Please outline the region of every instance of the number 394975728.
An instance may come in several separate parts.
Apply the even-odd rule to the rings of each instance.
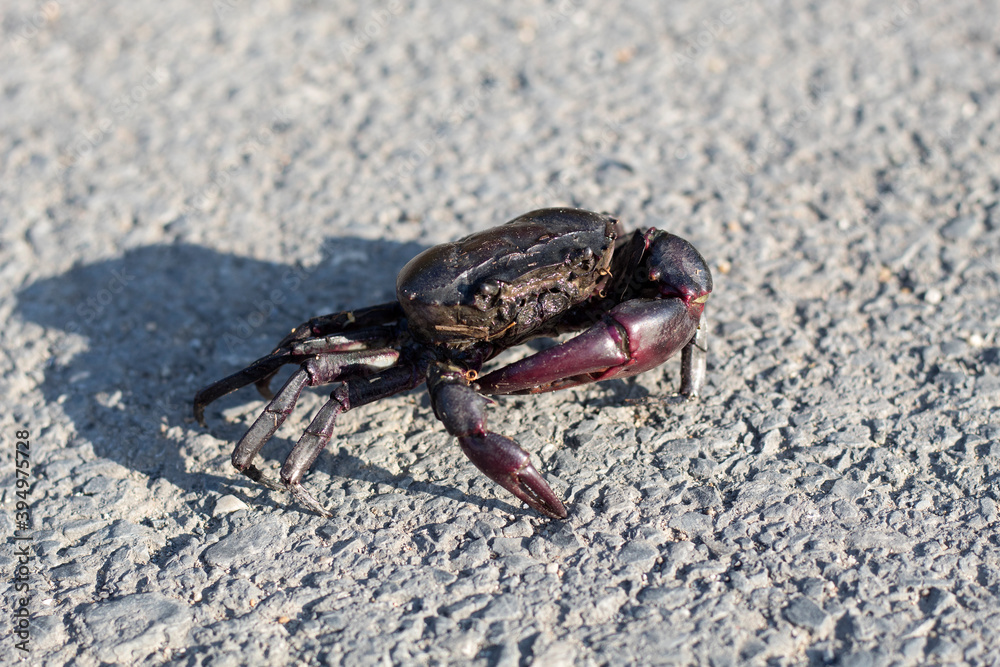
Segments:
[[[19,524],[28,519],[28,496],[30,461],[29,451],[30,443],[29,438],[31,433],[27,430],[19,430],[14,433],[17,440],[15,454],[16,478],[15,484],[18,501],[15,505],[17,514],[15,518]]]

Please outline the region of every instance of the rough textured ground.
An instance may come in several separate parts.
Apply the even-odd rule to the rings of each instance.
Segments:
[[[30,429],[32,546],[30,657],[39,664],[447,664],[889,664],[1000,663],[1000,544],[997,507],[1000,464],[1000,87],[997,3],[748,1],[694,3],[516,2],[492,8],[416,0],[347,4],[223,0],[154,4],[15,0],[4,12],[0,112],[0,281],[4,535],[15,529],[14,433]],[[499,399],[491,422],[528,447],[572,511],[567,522],[543,521],[475,471],[434,417],[421,390],[348,413],[306,482],[337,516],[323,520],[238,477],[228,464],[232,446],[264,404],[250,388],[210,406],[208,430],[192,423],[189,402],[197,389],[265,353],[293,325],[312,315],[389,300],[397,270],[417,251],[547,204],[615,212],[631,227],[658,225],[690,238],[715,269],[708,387],[701,403],[679,406],[625,400],[668,395],[677,384],[676,362],[636,379],[543,396]],[[272,473],[324,398],[312,392],[263,454]],[[16,655],[9,587],[4,596],[3,655]],[[12,576],[17,544],[8,540],[0,564]]]

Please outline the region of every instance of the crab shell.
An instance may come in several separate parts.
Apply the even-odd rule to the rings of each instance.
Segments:
[[[523,215],[503,225],[475,233],[460,240],[432,247],[418,255],[404,266],[397,279],[397,296],[415,338],[425,343],[462,347],[488,340],[504,346],[526,338],[541,325],[600,292],[609,278],[609,268],[616,241],[621,231],[620,225],[610,216],[571,209],[548,209]]]

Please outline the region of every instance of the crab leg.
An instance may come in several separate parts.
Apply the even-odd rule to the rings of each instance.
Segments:
[[[488,401],[471,388],[465,375],[457,368],[439,365],[432,368],[428,381],[433,409],[450,434],[457,437],[464,453],[485,475],[533,508],[549,517],[562,519],[568,516],[564,506],[532,464],[529,455],[514,440],[487,430],[485,408]]]
[[[314,319],[294,329],[279,345],[273,354],[287,352],[298,358],[307,356],[385,347],[390,347],[399,337],[399,327],[387,324],[382,324],[343,331],[346,326],[341,326],[335,332],[327,320],[342,324],[355,314],[348,311]],[[270,382],[277,371],[273,371],[254,382],[259,393],[265,398],[271,399]],[[350,325],[374,319],[369,313],[362,313],[361,320],[355,319],[350,320]],[[312,336],[305,335],[310,331],[314,332]]]
[[[684,354],[686,371],[681,390],[690,395],[697,394],[705,378],[703,369],[705,336],[697,337],[703,304],[688,305],[680,298],[638,299],[625,302],[610,310],[607,316],[575,338],[499,369],[479,379],[476,383],[485,394],[538,393],[557,390],[585,383],[635,375],[663,363],[681,349],[693,348]]]
[[[293,328],[291,332],[280,342],[275,352],[292,342],[346,332],[361,328],[383,325],[400,320],[405,316],[398,302],[390,302],[356,310],[339,312],[316,317],[309,320]]]
[[[331,439],[336,418],[343,412],[418,386],[424,380],[412,365],[401,365],[389,369],[379,374],[347,381],[332,392],[330,400],[321,408],[285,460],[280,475],[285,486],[294,497],[314,511],[325,516],[332,515],[308,493],[301,483],[302,478]]]
[[[205,426],[204,411],[206,406],[218,399],[242,387],[272,376],[282,365],[294,362],[290,354],[286,352],[277,352],[257,360],[247,367],[200,390],[196,395],[193,402],[193,412],[196,420],[200,425]]]
[[[300,363],[308,356],[349,352],[387,346],[399,336],[395,327],[380,326],[366,328],[337,335],[330,335],[292,340],[287,339],[271,354],[254,361],[251,365],[204,388],[195,397],[193,405],[194,415],[199,424],[204,425],[204,408],[214,401],[249,384],[255,384],[262,395],[269,400],[273,396],[268,388],[271,378],[285,364]]]
[[[697,398],[706,381],[707,371],[707,316],[702,312],[695,335],[682,350],[681,365],[681,381],[678,393],[682,396],[691,399]]]
[[[263,481],[262,473],[251,464],[263,446],[273,435],[292,411],[304,387],[322,385],[337,381],[346,375],[355,375],[390,366],[398,360],[398,351],[386,349],[335,354],[309,359],[291,376],[268,404],[239,442],[232,455],[232,463],[240,472],[256,481]]]

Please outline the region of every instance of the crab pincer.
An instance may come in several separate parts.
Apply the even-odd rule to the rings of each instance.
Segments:
[[[436,367],[431,370],[428,383],[435,415],[442,421],[450,434],[457,437],[463,452],[481,472],[533,508],[549,517],[561,519],[567,516],[565,508],[531,462],[529,454],[510,438],[487,430],[486,406],[489,401],[470,387],[466,375],[454,369]]]

